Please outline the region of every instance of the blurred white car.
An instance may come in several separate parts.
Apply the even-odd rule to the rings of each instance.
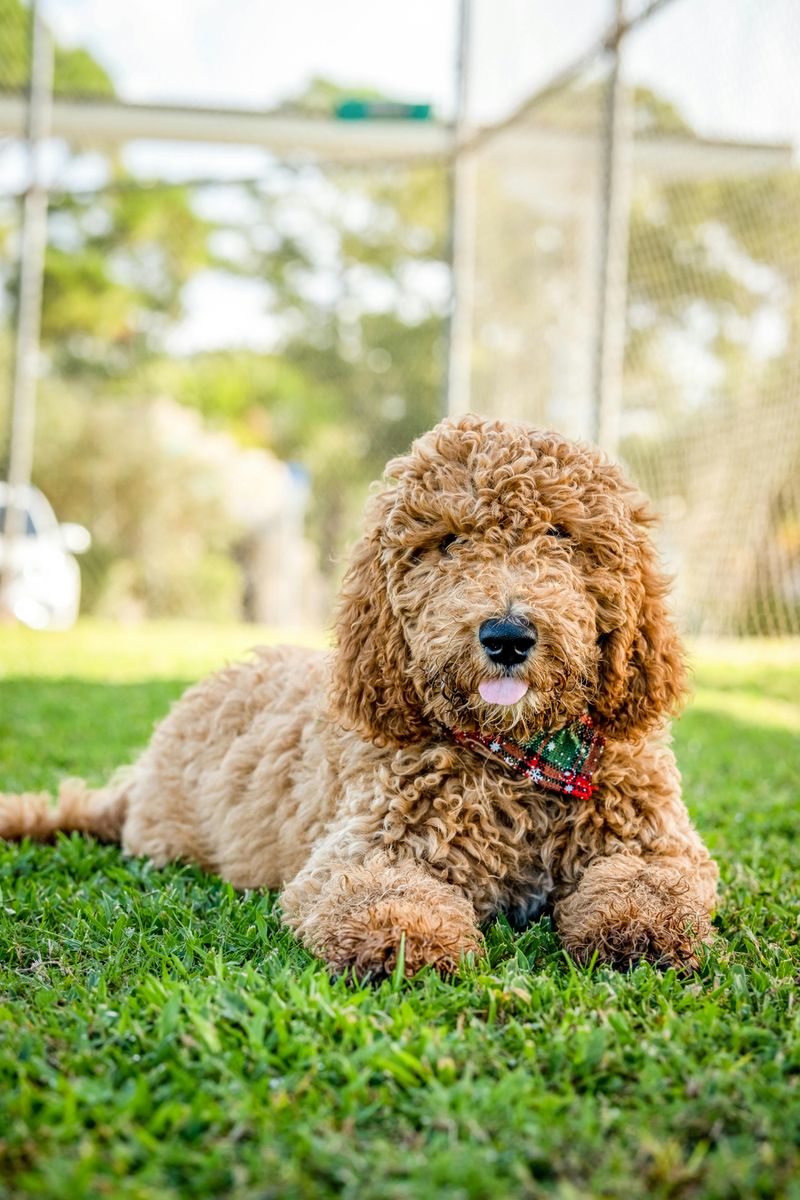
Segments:
[[[33,487],[20,488],[16,502],[24,514],[24,535],[10,540],[4,534],[9,488],[7,483],[0,481],[0,584],[3,588],[2,604],[20,622],[37,629],[66,629],[77,620],[80,600],[80,571],[74,555],[85,552],[91,544],[90,532],[81,525],[58,522],[51,506],[41,491]]]

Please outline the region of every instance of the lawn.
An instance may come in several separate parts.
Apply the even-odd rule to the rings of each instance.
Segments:
[[[721,864],[723,884],[716,946],[691,981],[641,965],[630,974],[572,966],[547,920],[518,935],[499,922],[488,933],[490,961],[453,984],[431,976],[361,988],[334,981],[282,931],[270,894],[243,895],[187,866],[158,871],[90,841],[65,837],[54,847],[0,846],[0,1196],[79,1197],[357,1197],[364,1200],[493,1197],[800,1197],[800,962],[799,933],[800,645],[752,643],[696,647],[696,699],[675,732],[690,810]],[[87,623],[69,634],[38,635],[0,628],[0,789],[53,787],[64,774],[80,773],[95,781],[145,743],[153,723],[190,680],[251,644],[254,631],[181,625],[127,630]]]

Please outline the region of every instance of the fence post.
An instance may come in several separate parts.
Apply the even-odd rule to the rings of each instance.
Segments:
[[[631,103],[624,84],[623,57],[625,34],[625,0],[615,0],[615,27],[607,43],[611,64],[607,87],[603,132],[598,270],[593,367],[592,439],[613,456],[617,453],[620,434],[626,319],[627,266],[631,181]]]
[[[4,520],[5,553],[0,578],[0,611],[8,612],[10,587],[14,572],[14,548],[18,539],[25,536],[25,517],[23,490],[30,484],[33,461],[36,399],[48,198],[42,170],[42,149],[50,131],[53,75],[53,45],[50,32],[42,18],[40,4],[35,0],[31,7],[31,63],[26,135],[29,177],[23,201],[20,246],[20,260],[8,472],[9,493]]]
[[[446,413],[452,417],[470,410],[471,378],[476,202],[476,164],[474,152],[468,148],[462,150],[467,131],[470,74],[471,0],[460,0],[456,76],[456,102],[454,159],[452,165],[452,186],[450,245],[451,271],[451,308],[449,321],[446,384]]]

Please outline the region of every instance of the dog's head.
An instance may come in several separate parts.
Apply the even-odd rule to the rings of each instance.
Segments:
[[[333,701],[341,719],[378,744],[405,744],[429,736],[437,725],[509,735],[520,740],[589,712],[607,737],[633,739],[661,721],[682,697],[684,676],[681,647],[665,609],[666,588],[646,528],[652,522],[644,499],[599,452],[525,425],[470,417],[444,422],[415,443],[410,453],[388,463],[387,484],[369,503],[366,533],[356,548],[344,580],[337,621],[338,645],[334,660]]]

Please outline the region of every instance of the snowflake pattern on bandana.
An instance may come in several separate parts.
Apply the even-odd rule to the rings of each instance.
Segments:
[[[540,732],[524,744],[501,736],[489,737],[456,729],[449,730],[450,734],[459,744],[467,746],[486,756],[495,757],[527,778],[538,787],[580,799],[589,799],[593,791],[593,775],[603,749],[605,740],[596,730],[590,716],[585,714],[561,730]]]

